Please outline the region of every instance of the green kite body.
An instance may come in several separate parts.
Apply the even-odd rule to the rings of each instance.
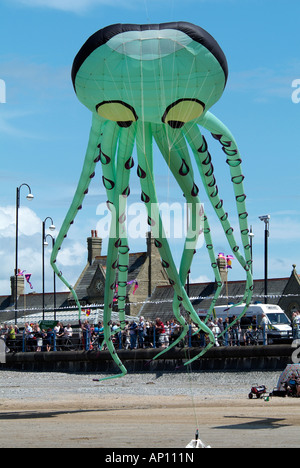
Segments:
[[[142,200],[147,207],[148,219],[163,265],[174,288],[173,312],[183,327],[182,335],[170,346],[175,346],[187,333],[188,323],[179,311],[182,305],[192,321],[209,336],[209,344],[194,360],[204,354],[215,342],[215,338],[208,326],[199,319],[185,290],[185,286],[199,236],[202,221],[205,240],[217,286],[209,313],[213,310],[220,293],[222,286],[208,220],[205,214],[199,212],[200,201],[193,171],[190,152],[195,159],[204,188],[221,224],[233,254],[246,272],[246,284],[244,298],[240,301],[249,305],[252,297],[251,255],[241,160],[235,140],[229,131],[209,110],[220,98],[225,88],[228,72],[227,62],[223,52],[214,38],[201,28],[189,23],[179,22],[150,25],[116,24],[102,29],[89,38],[75,58],[72,70],[73,85],[78,98],[92,113],[92,123],[89,141],[82,172],[74,198],[56,241],[51,258],[51,264],[60,278],[70,289],[81,313],[80,304],[74,290],[59,270],[56,263],[57,254],[77,213],[81,208],[91,180],[94,176],[96,164],[100,161],[102,168],[102,178],[112,216],[107,258],[106,278],[104,302],[104,330],[105,340],[120,373],[109,378],[125,375],[127,371],[115,351],[111,338],[110,322],[115,289],[118,284],[118,307],[121,329],[125,328],[125,306],[129,253],[125,224],[125,213],[127,198],[130,192],[130,174],[134,164],[132,153],[135,145],[137,153],[137,173],[140,179]],[[184,194],[190,210],[190,225],[197,226],[199,233],[196,237],[188,231],[182,255],[179,272],[175,265],[160,216],[153,172],[153,142],[154,140]],[[222,144],[234,189],[243,250],[238,246],[229,219],[219,195],[211,157],[207,143],[201,133],[199,125],[208,130]]]

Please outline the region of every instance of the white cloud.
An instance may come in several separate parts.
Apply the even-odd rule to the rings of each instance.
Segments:
[[[21,270],[26,270],[27,273],[32,275],[31,280],[35,292],[41,292],[42,288],[42,221],[32,209],[22,205],[19,210],[19,234],[18,265]],[[14,275],[15,261],[15,206],[0,206],[0,295],[6,295],[10,294],[10,276]],[[64,275],[71,284],[75,284],[86,263],[87,258],[86,243],[74,240],[74,236],[69,238],[63,246],[58,257],[58,264]],[[46,291],[53,291],[53,271],[50,265],[51,244],[45,250],[45,285]],[[57,292],[66,289],[62,282],[57,279]],[[48,233],[48,227],[45,232]]]
[[[40,284],[41,258],[41,221],[34,211],[25,206],[19,208],[19,237],[18,264],[20,268],[34,275],[35,279],[38,278]],[[15,261],[15,237],[16,231],[15,206],[0,206],[0,294],[10,294],[10,276],[14,275]]]
[[[20,243],[18,251],[18,265],[21,270],[25,270],[27,273],[32,275],[32,283],[35,290],[40,290],[41,286],[41,254],[40,237],[35,236],[27,241],[23,240]],[[0,295],[6,295],[10,293],[10,277],[14,274],[15,260],[15,252],[14,239],[2,238],[1,240],[0,263]]]
[[[31,236],[37,233],[41,233],[41,220],[30,208],[26,207],[19,207],[19,235]],[[0,207],[0,238],[10,238],[15,237],[16,223],[15,215],[16,217],[15,207],[11,206],[5,207]]]
[[[86,257],[86,247],[82,243],[76,242],[72,242],[72,244],[68,247],[63,246],[62,250],[59,252],[58,259],[58,264],[64,266],[71,266],[84,265],[84,264]]]
[[[212,278],[210,278],[206,275],[200,275],[196,277],[193,277],[193,275],[191,275],[190,282],[195,283],[207,283],[212,281]],[[212,272],[212,276],[213,278],[213,274]]]

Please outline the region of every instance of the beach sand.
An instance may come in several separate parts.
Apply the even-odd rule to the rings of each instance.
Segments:
[[[19,373],[4,372],[10,379],[1,374],[0,379],[0,448],[7,448],[56,448],[60,447],[65,448],[184,448],[194,436],[198,428],[200,440],[214,448],[279,448],[299,447],[300,411],[300,398],[272,398],[268,401],[254,399],[250,400],[245,392],[238,389],[233,395],[228,389],[220,397],[220,391],[210,390],[211,382],[202,378],[201,393],[192,390],[199,387],[199,380],[194,380],[186,389],[182,388],[182,382],[173,390],[172,394],[167,394],[166,383],[163,378],[143,376],[140,383],[138,375],[130,393],[131,381],[136,378],[132,375],[126,383],[126,378],[93,383],[91,376],[71,376],[71,382],[68,388],[69,376],[49,374],[39,375],[21,373],[21,381],[17,377]],[[212,378],[220,380],[215,373]],[[246,389],[248,384],[243,380]]]

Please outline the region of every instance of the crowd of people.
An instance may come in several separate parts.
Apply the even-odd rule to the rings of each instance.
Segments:
[[[252,345],[257,345],[261,334],[263,338],[263,344],[266,344],[265,333],[267,325],[267,320],[264,314],[259,328],[257,322],[257,318],[254,314],[253,317],[244,317],[239,321],[235,315],[234,316],[224,318],[220,317],[215,319],[208,319],[207,325],[212,331],[215,337],[215,346],[229,346]]]
[[[125,321],[125,326],[122,330],[117,322],[112,322],[111,325],[112,340],[115,346],[119,348],[128,349],[148,348],[159,347],[166,348],[170,342],[174,341],[180,333],[180,324],[175,320],[168,320],[164,324],[160,318],[156,318],[155,322],[145,320],[142,316],[137,320]],[[103,323],[99,323],[98,325],[90,325],[87,319],[82,325],[83,337],[90,338],[90,349],[101,346],[104,339],[104,330]],[[104,343],[104,348],[107,348]]]
[[[178,321],[174,319],[163,321],[158,317],[153,322],[140,317],[139,320],[135,320],[127,321],[124,329],[120,330],[119,324],[115,322],[111,323],[112,339],[114,344],[120,348],[129,349],[147,348],[158,347],[165,348],[178,339],[182,331],[182,327]],[[215,337],[215,346],[234,346],[258,344],[260,333],[257,323],[256,316],[239,321],[236,316],[228,318],[209,319],[206,324],[212,331]],[[194,346],[205,347],[210,338],[194,324],[191,322],[189,330],[178,344],[178,346]],[[91,339],[91,347],[100,340],[104,339],[104,331],[102,323],[97,326],[91,325],[86,321],[81,328],[89,332]],[[264,336],[264,329],[267,323],[263,318],[261,324],[260,323],[262,336]]]
[[[21,333],[23,346],[22,351],[37,351],[68,350],[83,349],[87,350],[98,349],[107,349],[104,340],[104,330],[103,323],[91,324],[86,320],[80,323],[80,327],[73,330],[71,324],[64,325],[59,321],[53,328],[41,329],[38,323],[26,323]],[[126,321],[125,326],[122,330],[119,323],[115,322],[110,323],[113,344],[117,349],[160,348],[165,348],[179,338],[183,329],[178,321],[174,319],[163,321],[158,317],[153,321],[146,320],[142,316],[137,319]],[[258,344],[259,331],[255,315],[251,318],[245,318],[240,321],[234,316],[230,317],[207,320],[206,324],[211,330],[215,337],[215,346],[234,346]],[[191,323],[188,331],[182,339],[176,343],[179,347],[192,346],[205,347],[210,338],[193,323]],[[6,341],[7,347],[13,351],[16,349],[17,337],[21,332],[16,325],[4,325],[0,329],[0,334]],[[264,317],[260,326],[264,328]]]
[[[7,348],[12,351],[20,350],[19,347],[23,351],[34,351],[38,352],[45,351],[49,352],[55,348],[55,344],[58,342],[63,345],[67,343],[67,340],[73,336],[73,330],[70,324],[64,327],[59,321],[54,328],[41,329],[39,324],[26,322],[22,331],[17,325],[0,325],[0,336],[5,340]],[[23,340],[17,340],[21,336]]]

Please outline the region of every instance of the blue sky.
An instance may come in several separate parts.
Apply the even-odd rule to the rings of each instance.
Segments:
[[[228,83],[221,100],[210,110],[229,127],[236,139],[242,155],[249,222],[253,227],[254,278],[263,278],[264,264],[264,225],[257,217],[270,213],[269,277],[285,277],[290,275],[293,263],[300,265],[299,240],[300,227],[299,188],[300,184],[299,141],[300,103],[293,102],[292,93],[297,91],[291,84],[300,77],[299,28],[300,5],[298,0],[166,0],[11,0],[0,0],[0,79],[6,83],[6,103],[0,103],[0,134],[1,162],[0,187],[0,294],[10,294],[9,278],[14,270],[15,202],[16,187],[24,183],[29,184],[35,197],[31,204],[26,201],[26,186],[21,191],[19,266],[31,274],[34,291],[41,292],[41,223],[47,217],[52,217],[58,232],[72,199],[81,170],[89,134],[91,115],[76,98],[70,76],[73,59],[87,38],[97,30],[114,23],[156,23],[172,21],[187,21],[197,23],[215,37],[227,57],[229,68]],[[101,168],[99,167],[89,193],[58,258],[64,274],[73,284],[86,264],[86,239],[99,224],[100,212],[99,205],[106,200],[101,181]],[[236,222],[234,198],[224,154],[216,143],[208,137],[221,195],[234,226]],[[167,168],[161,163],[157,152],[157,188],[160,201],[174,203],[182,198]],[[203,246],[198,251],[192,267],[192,279],[199,281],[213,278],[206,250]],[[216,252],[231,253],[217,221],[203,195],[203,199],[212,226]],[[244,279],[244,273],[234,260],[229,279]],[[176,264],[180,262],[182,243],[171,241]],[[133,175],[131,203],[139,201],[138,181]],[[52,291],[52,269],[46,264],[46,291]],[[132,240],[131,251],[141,251],[145,249],[143,240]],[[199,179],[200,195],[205,193]],[[47,262],[50,255],[49,247],[46,252]]]

